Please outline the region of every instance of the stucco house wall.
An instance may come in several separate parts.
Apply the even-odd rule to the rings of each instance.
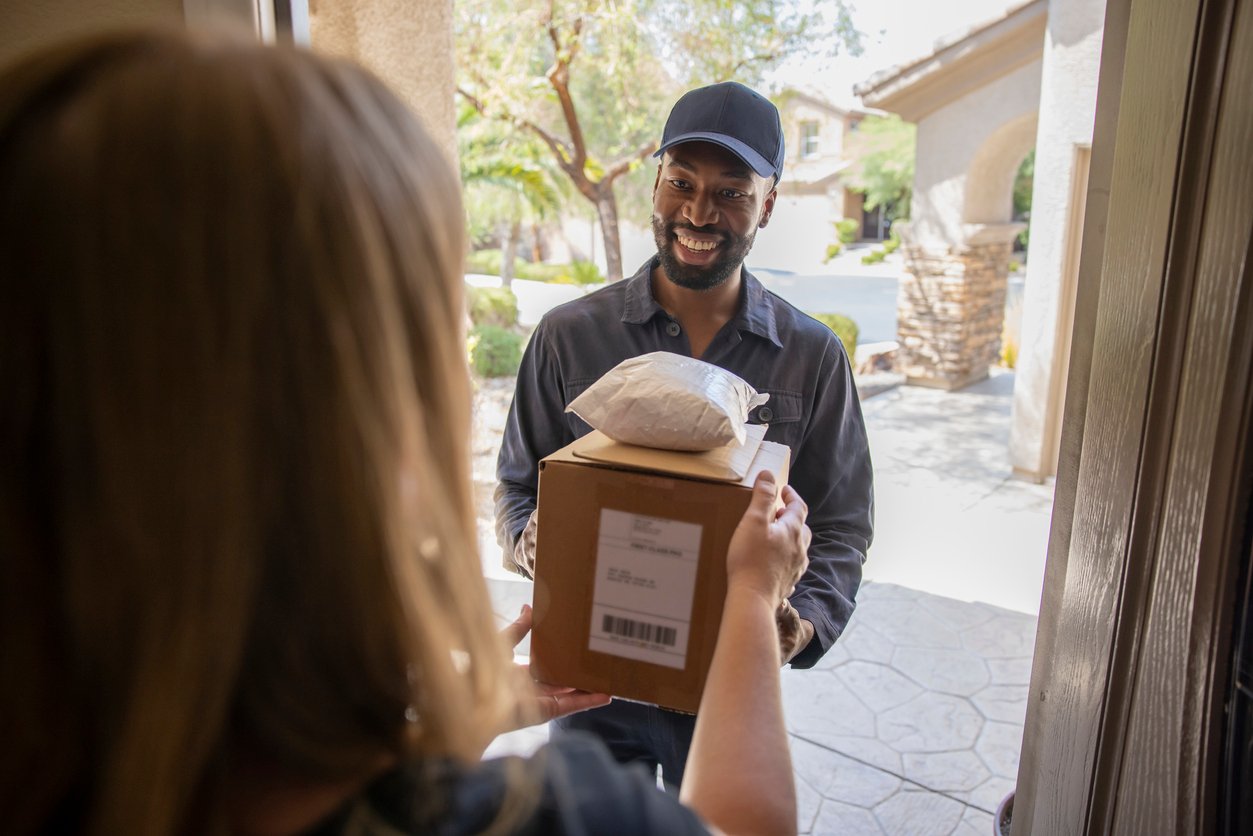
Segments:
[[[1055,473],[1064,383],[1068,371],[1069,335],[1073,320],[1073,254],[1079,242],[1071,238],[1080,227],[1071,213],[1082,212],[1082,198],[1074,204],[1077,151],[1090,147],[1094,123],[1105,6],[1103,0],[1050,0],[1040,97],[1040,113],[1031,216],[1032,229],[1025,287],[1010,444],[1011,460],[1016,472],[1038,479]]]
[[[917,124],[917,147],[911,229],[917,244],[927,247],[947,247],[965,240],[964,225],[972,223],[988,224],[1009,222],[1012,209],[1012,182],[1018,166],[1035,143],[1036,115],[1039,107],[1042,61],[1035,60],[923,117]],[[984,125],[1002,126],[984,139],[979,136]]]
[[[841,176],[849,168],[848,141],[851,128],[865,113],[842,109],[805,92],[790,90],[780,95],[780,113],[785,135],[787,156],[772,219],[766,229],[760,230],[748,263],[751,268],[771,268],[801,273],[822,273],[826,248],[837,240],[834,223],[846,217],[850,205],[856,208],[855,221],[861,222],[860,202],[849,200]],[[803,154],[803,126],[808,121],[818,126],[816,147],[811,154]]]
[[[456,162],[453,38],[452,32],[453,0],[309,0],[310,37],[314,49],[355,58],[379,75],[417,114],[429,132],[445,150],[451,163]]]

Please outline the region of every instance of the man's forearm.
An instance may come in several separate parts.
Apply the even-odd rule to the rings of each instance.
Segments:
[[[497,540],[502,550],[502,563],[505,568],[529,578],[533,577],[533,562],[519,562],[517,551],[523,545],[523,535],[536,505],[535,493],[520,486],[501,481],[497,486],[494,497],[495,501],[495,524]],[[531,552],[533,556],[533,543]]]

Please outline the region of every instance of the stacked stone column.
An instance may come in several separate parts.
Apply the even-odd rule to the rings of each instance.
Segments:
[[[988,368],[999,360],[1012,241],[1023,224],[967,225],[962,243],[944,247],[913,242],[907,229],[902,231],[902,250],[905,266],[898,295],[898,369],[904,373],[908,384],[955,390],[976,382],[988,376]]]

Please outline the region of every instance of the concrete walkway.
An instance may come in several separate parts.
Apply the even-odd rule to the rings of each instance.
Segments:
[[[1000,371],[983,383],[955,393],[900,386],[867,399],[863,405],[876,471],[877,525],[856,612],[844,635],[813,671],[783,670],[783,690],[800,802],[799,830],[807,834],[934,836],[992,833],[992,815],[1016,778],[1053,489],[1012,480],[1006,455],[1013,374]],[[483,524],[484,563],[499,620],[508,622],[530,596],[530,585],[502,572],[488,521]],[[501,737],[488,754],[531,751],[547,738],[542,726]]]

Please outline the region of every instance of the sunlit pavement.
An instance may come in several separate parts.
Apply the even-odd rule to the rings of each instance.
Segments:
[[[813,671],[783,671],[783,691],[800,803],[799,830],[808,834],[884,834],[906,836],[992,833],[992,815],[1016,778],[1053,489],[1012,479],[1006,454],[1013,374],[1000,371],[984,382],[955,393],[901,386],[867,399],[863,405],[876,470],[876,531],[856,612],[845,633]],[[500,570],[500,555],[488,520],[480,521],[485,568],[499,621],[511,620],[530,595],[530,585]],[[503,736],[489,749],[489,755],[532,750],[548,737],[543,727]]]

